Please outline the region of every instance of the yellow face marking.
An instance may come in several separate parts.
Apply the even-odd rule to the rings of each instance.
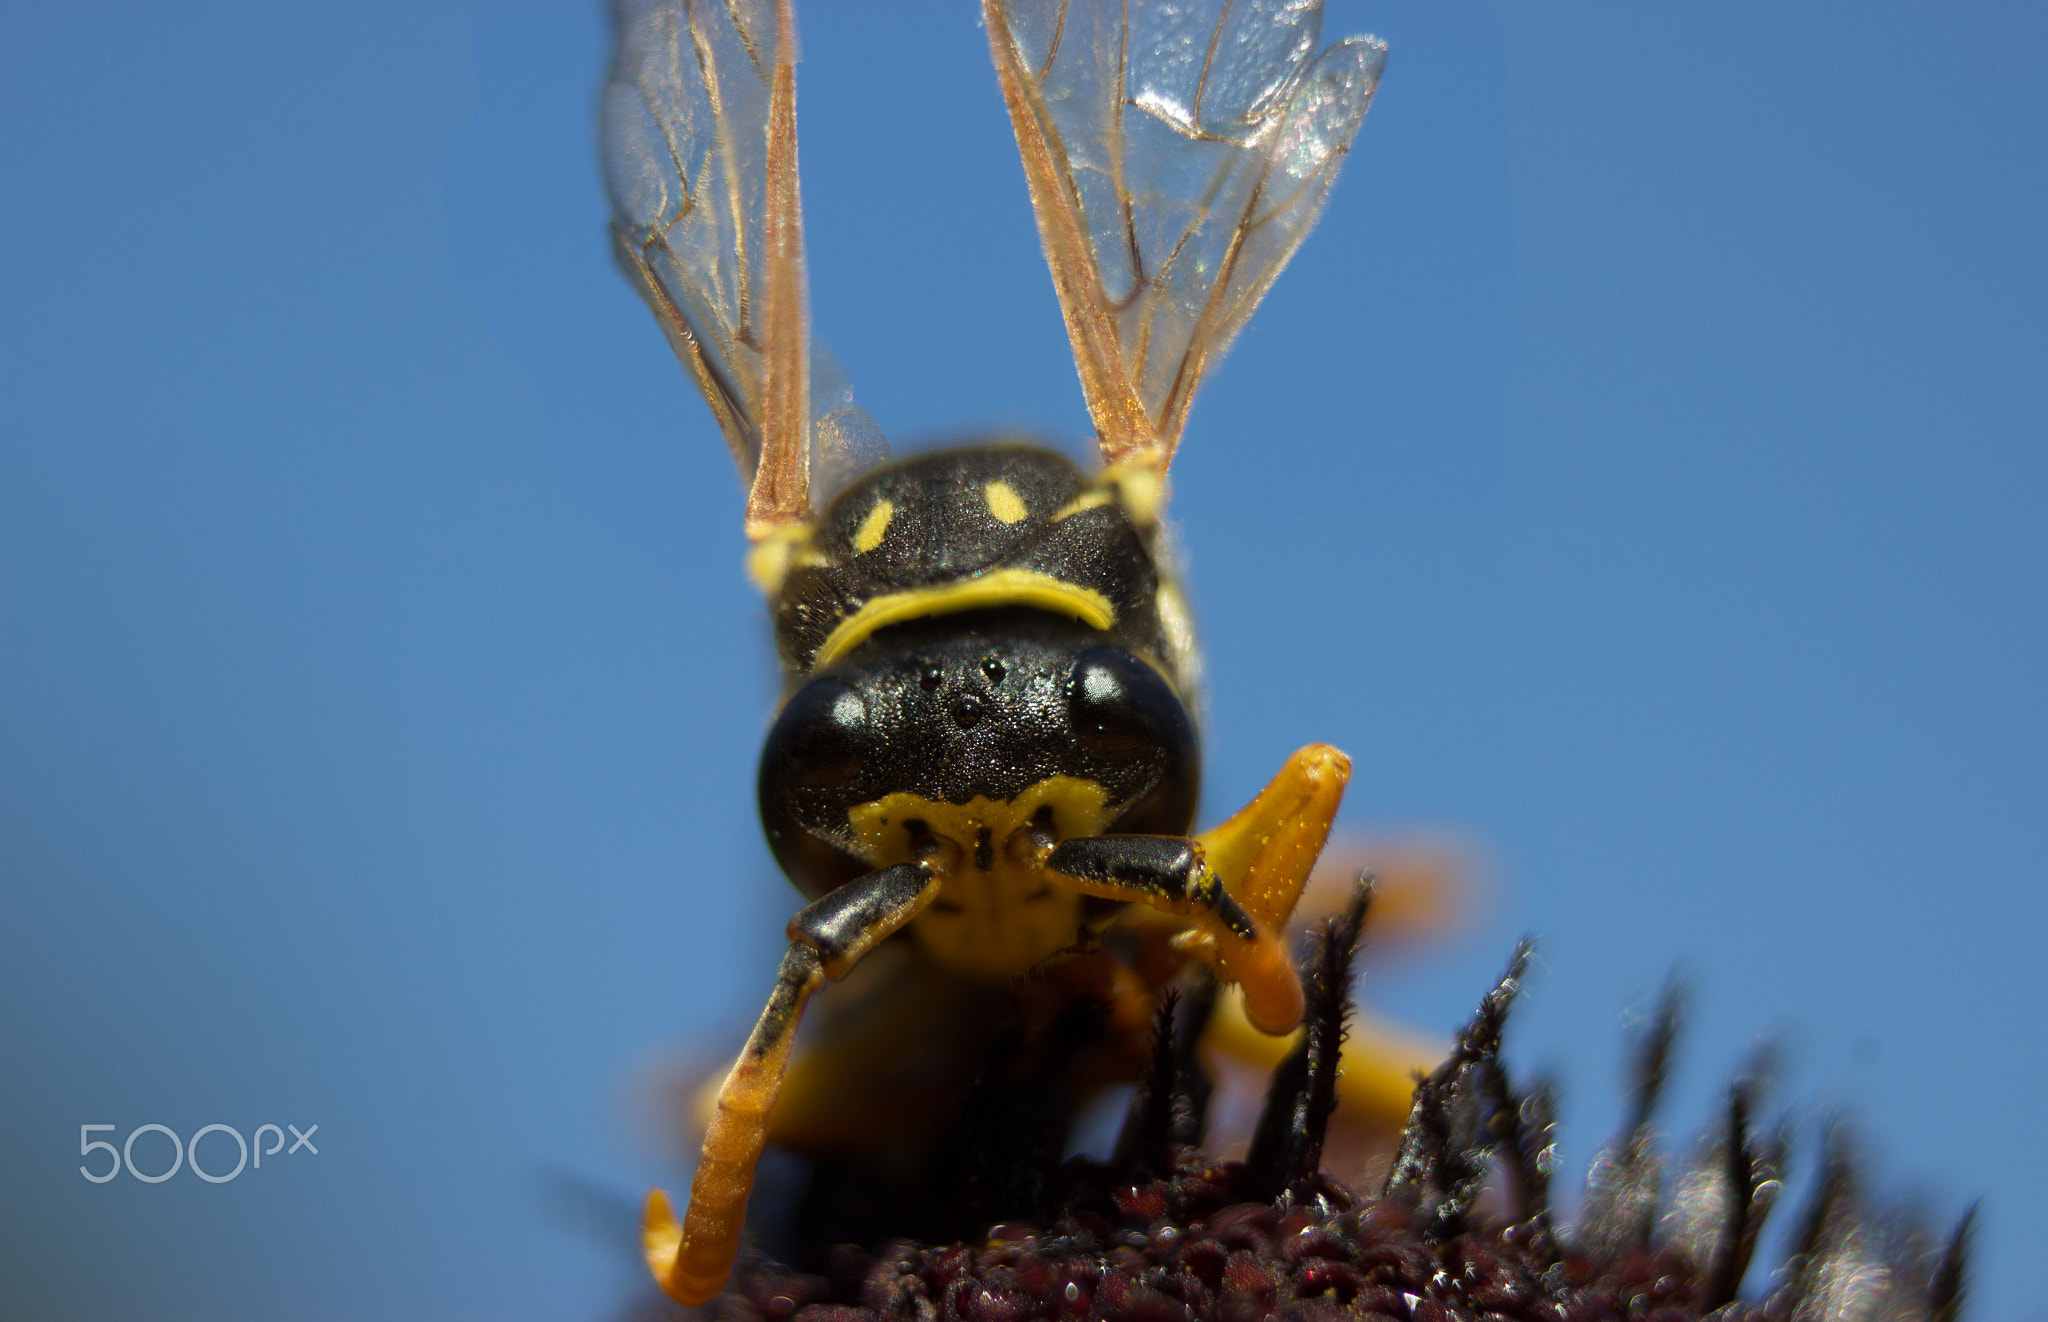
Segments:
[[[1081,894],[1051,882],[1040,869],[1030,826],[1041,809],[1051,808],[1051,828],[1058,837],[1099,834],[1110,814],[1103,785],[1076,777],[1054,775],[1005,802],[976,797],[965,804],[936,803],[909,792],[896,792],[848,812],[860,856],[878,868],[912,860],[913,833],[904,824],[919,821],[941,843],[938,851],[923,858],[941,877],[938,897],[910,926],[914,937],[932,961],[965,977],[986,981],[1020,977],[1076,941],[1082,918]]]
[[[987,483],[983,490],[984,499],[993,517],[1000,523],[1011,525],[1021,521],[1027,517],[1028,511],[1024,503],[1012,487],[1005,481],[999,479]]]
[[[1050,521],[1057,522],[1088,509],[1110,504],[1115,499],[1108,490],[1097,488],[1085,492],[1066,503],[1054,512]]]
[[[852,540],[853,550],[857,553],[867,553],[879,546],[885,535],[895,508],[893,501],[885,498],[877,500],[857,530]]]
[[[1052,611],[1081,621],[1097,629],[1106,630],[1116,621],[1115,609],[1103,594],[1035,571],[1002,569],[964,580],[875,597],[840,622],[821,645],[811,665],[821,668],[849,652],[881,628],[908,620],[998,606],[1024,606]]]

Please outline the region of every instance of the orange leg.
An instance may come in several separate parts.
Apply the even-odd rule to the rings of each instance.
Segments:
[[[1349,773],[1348,758],[1326,745],[1313,745],[1299,751],[1251,804],[1220,826],[1199,837],[1226,888],[1266,931],[1279,932],[1301,898],[1326,840]],[[1416,1075],[1432,1069],[1444,1056],[1445,1045],[1355,1012],[1338,1081],[1340,1104],[1351,1119],[1376,1133],[1397,1133],[1408,1116]],[[1256,1012],[1248,983],[1242,1003],[1226,998],[1212,1020],[1206,1040],[1210,1046],[1265,1073],[1278,1064],[1290,1047],[1272,1036]],[[1218,967],[1230,968],[1230,940],[1203,929],[1184,934],[1178,942],[1197,953],[1214,944]],[[1416,891],[1442,893],[1448,884],[1440,876],[1447,866],[1439,861],[1426,889],[1412,883],[1407,889],[1410,915],[1421,908]],[[1348,870],[1340,885],[1346,893],[1355,884]],[[1374,923],[1383,916],[1376,902]]]
[[[678,1223],[666,1193],[658,1188],[649,1193],[643,1220],[643,1249],[657,1283],[676,1301],[691,1305],[706,1303],[723,1289],[736,1258],[756,1165],[765,1146],[769,1121],[786,1072],[796,1031],[809,997],[828,979],[842,978],[869,950],[913,919],[938,892],[938,879],[922,864],[902,864],[873,873],[838,889],[800,912],[789,924],[790,945],[767,1006],[721,1088],[682,1221]]]
[[[1221,825],[1196,837],[1203,845],[1209,861],[1226,888],[1261,928],[1276,931],[1286,925],[1327,838],[1350,775],[1350,758],[1330,745],[1314,744],[1298,750],[1254,800]]]
[[[1046,855],[1046,871],[1076,890],[1197,918],[1197,926],[1176,940],[1181,949],[1213,965],[1225,981],[1242,985],[1248,1018],[1260,1031],[1277,1036],[1291,1032],[1300,1022],[1304,1000],[1294,962],[1281,935],[1328,832],[1349,775],[1349,759],[1329,745],[1313,745],[1298,751],[1254,801],[1217,829],[1195,838],[1132,836],[1078,837],[1061,842]]]
[[[1329,833],[1351,771],[1349,758],[1332,746],[1319,744],[1299,749],[1254,800],[1221,825],[1196,837],[1222,886],[1254,922],[1259,936],[1249,942],[1220,924],[1206,924],[1180,938],[1182,948],[1214,965],[1225,980],[1243,985],[1246,1013],[1253,1025],[1271,1036],[1290,1032],[1299,1021],[1302,1007],[1300,981],[1282,935]]]

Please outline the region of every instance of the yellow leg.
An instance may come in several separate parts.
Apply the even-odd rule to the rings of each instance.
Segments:
[[[1298,750],[1254,800],[1217,828],[1196,837],[1214,874],[1257,927],[1257,936],[1249,941],[1220,923],[1207,922],[1181,939],[1181,947],[1214,965],[1225,980],[1243,986],[1246,1013],[1252,1024],[1270,1036],[1290,1032],[1301,1020],[1302,994],[1294,962],[1281,935],[1329,833],[1351,771],[1349,758],[1330,745],[1316,744]]]
[[[1070,838],[1049,849],[1042,864],[1050,878],[1082,893],[1120,900],[1162,913],[1193,918],[1196,925],[1174,938],[1175,947],[1214,966],[1224,980],[1242,986],[1249,1020],[1266,1034],[1285,1035],[1299,1025],[1305,1002],[1293,959],[1281,934],[1328,832],[1349,773],[1349,759],[1332,747],[1318,744],[1298,751],[1253,803],[1215,830],[1196,838],[1120,835]]]
[[[971,1029],[961,1020],[980,1000],[963,994],[955,979],[934,970],[905,945],[892,951],[879,951],[808,1012],[807,1023],[827,1009],[833,1016],[794,1049],[769,1126],[768,1143],[807,1155],[875,1149],[908,1133],[922,1133],[942,1120],[952,1096],[931,1084],[920,1045],[955,1039]],[[712,1077],[696,1094],[690,1111],[700,1138],[715,1114],[720,1078]]]
[[[1326,745],[1302,748],[1251,804],[1220,826],[1198,838],[1226,888],[1266,932],[1279,932],[1303,895],[1324,846],[1349,773],[1348,758]],[[1338,1083],[1340,1105],[1347,1118],[1377,1133],[1397,1133],[1408,1117],[1416,1075],[1433,1069],[1444,1057],[1446,1046],[1354,1011]],[[1225,998],[1211,1023],[1206,1040],[1210,1046],[1265,1073],[1277,1065],[1292,1046],[1266,1029],[1246,985],[1244,998]],[[1436,912],[1426,906],[1453,892],[1448,854],[1412,851],[1395,856],[1397,877],[1408,877],[1408,884],[1395,886],[1394,920],[1419,926]],[[1331,874],[1323,907],[1334,911],[1355,884],[1356,865]],[[1185,933],[1180,943],[1199,951],[1213,942],[1210,931]],[[1378,898],[1372,913],[1375,933],[1386,915]],[[1215,942],[1227,957],[1228,942]]]
[[[656,1281],[675,1300],[692,1305],[707,1302],[723,1288],[735,1260],[756,1165],[765,1146],[767,1128],[804,1006],[825,977],[817,951],[798,943],[787,952],[771,1000],[721,1088],[712,1120],[706,1133],[684,1220],[679,1225],[664,1190],[650,1190],[643,1220],[643,1248]]]
[[[1270,783],[1247,805],[1226,822],[1196,837],[1226,889],[1263,930],[1277,931],[1284,927],[1327,839],[1350,774],[1350,758],[1330,745],[1314,744],[1296,751]]]
[[[788,926],[791,943],[768,1003],[721,1089],[703,1145],[687,1209],[679,1224],[664,1190],[650,1191],[643,1218],[643,1247],[650,1270],[663,1291],[687,1306],[706,1303],[723,1289],[737,1255],[755,1168],[765,1146],[769,1121],[785,1076],[798,1024],[810,997],[826,979],[843,977],[865,953],[913,919],[937,893],[938,880],[921,864],[903,864],[873,873],[838,889],[799,913]]]

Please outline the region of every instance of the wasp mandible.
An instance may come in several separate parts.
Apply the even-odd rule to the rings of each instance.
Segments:
[[[1241,988],[1247,1018],[1266,1035],[1289,1034],[1302,1017],[1302,990],[1281,933],[1329,832],[1350,764],[1325,744],[1300,749],[1250,805],[1213,830],[1192,835],[1200,773],[1191,699],[1198,677],[1194,630],[1160,543],[1166,478],[1194,393],[1313,223],[1372,98],[1385,48],[1367,37],[1321,44],[1321,0],[983,0],[983,19],[1104,466],[1091,476],[1056,451],[1011,441],[889,459],[879,431],[815,358],[809,335],[798,177],[793,20],[789,0],[616,0],[617,48],[604,94],[602,140],[618,255],[713,412],[747,485],[748,572],[770,601],[785,688],[758,770],[761,816],[776,860],[811,902],[797,913],[768,1004],[719,1090],[682,1222],[659,1189],[647,1201],[643,1244],[657,1281],[682,1303],[706,1302],[727,1282],[764,1144],[806,1131],[835,1092],[870,1084],[858,1052],[809,1068],[791,1050],[811,997],[885,945],[907,946],[919,974],[972,1000],[984,988],[1137,1003],[1194,969]],[[1113,1050],[1088,1066],[1098,1084],[1122,1069]],[[1120,1035],[1143,1037],[1142,1013]]]

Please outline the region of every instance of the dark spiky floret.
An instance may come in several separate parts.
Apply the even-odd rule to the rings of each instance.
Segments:
[[[1518,1087],[1501,1059],[1502,1034],[1531,957],[1524,941],[1439,1068],[1418,1082],[1410,1118],[1378,1196],[1361,1196],[1319,1169],[1349,1005],[1350,968],[1371,890],[1364,877],[1347,913],[1317,931],[1305,971],[1309,1023],[1296,1049],[1277,1069],[1246,1161],[1215,1163],[1198,1149],[1208,1087],[1190,1049],[1213,1003],[1213,988],[1160,1004],[1151,1063],[1108,1164],[1076,1159],[1057,1168],[1030,1200],[1047,1214],[994,1226],[976,1243],[836,1248],[825,1271],[800,1274],[755,1257],[708,1312],[720,1322],[1024,1322],[1033,1319],[1163,1322],[1348,1319],[1675,1322],[1714,1315],[1716,1322],[1909,1319],[1954,1322],[1963,1300],[1973,1208],[1937,1253],[1916,1229],[1872,1216],[1862,1204],[1850,1145],[1840,1125],[1829,1133],[1821,1176],[1788,1261],[1750,1302],[1739,1298],[1759,1237],[1785,1179],[1786,1128],[1759,1134],[1754,1121],[1768,1071],[1759,1065],[1734,1083],[1719,1124],[1665,1188],[1666,1155],[1652,1128],[1679,1025],[1681,996],[1669,988],[1636,1050],[1631,1105],[1623,1129],[1593,1160],[1582,1211],[1569,1227],[1555,1219],[1549,1193],[1557,1154],[1554,1093],[1546,1083]]]

